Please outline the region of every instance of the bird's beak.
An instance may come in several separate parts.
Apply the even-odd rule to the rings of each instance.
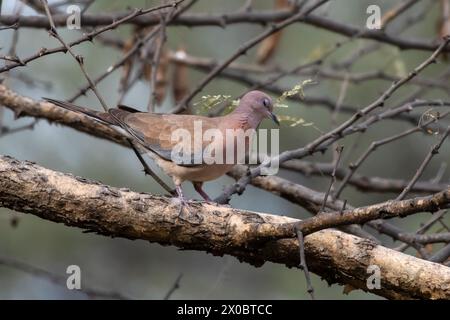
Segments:
[[[275,122],[279,127],[280,123],[279,120],[276,115],[272,112],[269,111],[269,116],[271,120],[272,118],[273,122]]]

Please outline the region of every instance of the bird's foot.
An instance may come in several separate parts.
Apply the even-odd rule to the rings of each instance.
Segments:
[[[178,215],[178,219],[179,219],[192,224],[200,224],[203,220],[203,218],[199,215],[198,215],[196,211],[193,211],[189,204],[189,203],[190,202],[183,198],[184,199],[179,199],[180,201],[180,206]]]
[[[196,211],[192,212],[189,203],[189,201],[185,199],[182,190],[178,185],[176,190],[178,195],[178,201],[180,202],[180,206],[178,214],[178,218],[189,223],[194,224],[200,224],[203,220],[204,219],[195,212]]]

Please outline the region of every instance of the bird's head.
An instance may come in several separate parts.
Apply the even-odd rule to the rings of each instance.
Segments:
[[[255,90],[247,93],[241,98],[239,103],[238,110],[247,114],[250,120],[256,121],[258,125],[265,118],[271,119],[273,121],[279,126],[279,121],[277,117],[273,112],[273,102],[270,96],[260,91]]]

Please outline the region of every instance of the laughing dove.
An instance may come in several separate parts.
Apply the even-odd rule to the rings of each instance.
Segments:
[[[110,109],[106,112],[98,112],[66,102],[45,98],[47,101],[66,109],[86,115],[112,127],[119,131],[138,145],[141,152],[145,152],[156,162],[159,167],[173,179],[179,199],[185,204],[181,185],[186,180],[192,182],[196,191],[207,201],[211,201],[207,194],[202,189],[203,182],[213,180],[227,173],[240,160],[235,156],[236,146],[229,148],[230,142],[235,143],[237,138],[233,132],[239,132],[239,130],[256,130],[263,119],[268,118],[279,124],[278,120],[273,111],[272,99],[264,93],[259,91],[250,91],[242,97],[236,109],[228,115],[211,118],[195,115],[159,114],[142,112],[126,106]],[[196,131],[200,126],[203,133],[213,130],[209,141],[197,140]],[[249,144],[249,139],[245,138],[245,152],[248,156]],[[232,139],[226,139],[228,130],[232,132]],[[214,150],[209,153],[209,158],[204,156],[208,148]],[[177,147],[180,152],[174,152]],[[220,156],[217,151],[223,151]],[[210,161],[215,159],[220,161]]]

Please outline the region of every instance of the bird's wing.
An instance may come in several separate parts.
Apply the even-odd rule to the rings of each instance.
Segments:
[[[174,161],[172,151],[176,150],[183,151],[183,162],[175,161],[179,164],[188,166],[202,164],[203,162],[202,153],[212,141],[203,141],[202,136],[206,130],[218,128],[220,118],[209,118],[201,116],[189,115],[176,115],[145,113],[131,113],[124,110],[116,109],[110,109],[110,113],[120,124],[120,125],[146,148],[156,153],[161,157],[170,161]],[[195,139],[195,134],[199,142],[198,146],[194,148]],[[199,129],[201,125],[201,131],[194,132],[195,128]]]

